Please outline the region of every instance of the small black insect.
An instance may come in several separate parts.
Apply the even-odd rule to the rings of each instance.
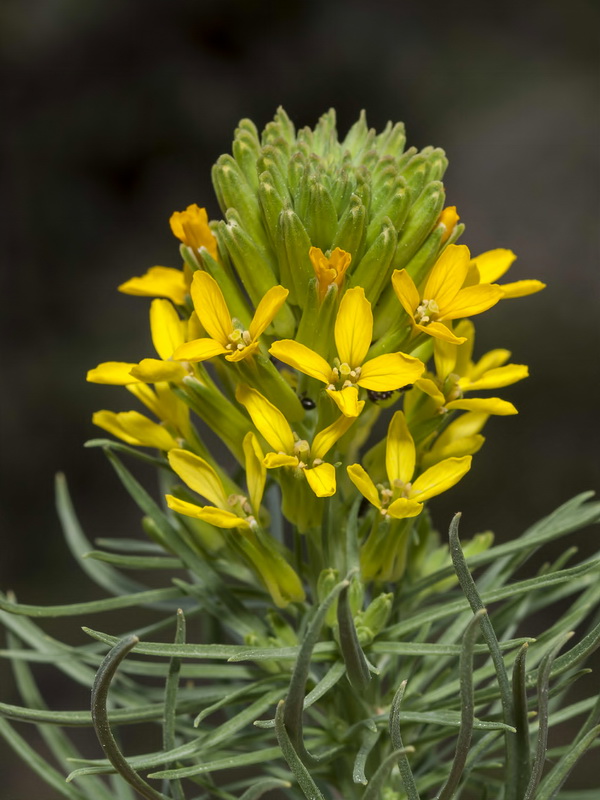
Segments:
[[[311,410],[315,408],[316,408],[316,403],[310,398],[305,396],[301,398],[300,399],[301,404],[305,410]]]
[[[396,390],[380,391],[367,390],[367,394],[370,400],[375,403],[381,402],[390,399],[394,394]]]

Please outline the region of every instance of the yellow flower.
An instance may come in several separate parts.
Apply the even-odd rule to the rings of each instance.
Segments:
[[[151,297],[163,297],[167,298],[177,305],[184,305],[187,289],[183,270],[159,266],[151,267],[142,277],[134,277],[119,286],[118,290],[123,293],[131,295]]]
[[[368,474],[360,464],[354,464],[347,467],[349,477],[361,494],[385,516],[400,519],[417,516],[422,510],[425,501],[451,488],[467,473],[471,465],[471,455],[447,458],[422,472],[413,482],[416,459],[416,449],[402,410],[393,415],[389,426],[386,447],[386,469],[389,487],[376,486]]]
[[[217,242],[209,226],[207,213],[205,208],[199,208],[197,204],[188,205],[187,210],[180,212],[174,212],[170,218],[170,226],[173,234],[189,247],[196,251],[205,248],[213,259],[218,259]]]
[[[150,324],[152,340],[160,359],[143,359],[139,364],[124,362],[104,362],[88,372],[86,378],[88,382],[116,385],[126,385],[136,383],[179,382],[189,373],[181,364],[171,360],[175,349],[185,341],[185,331],[186,323],[180,319],[174,307],[168,300],[157,299],[152,302],[150,309]]]
[[[459,344],[464,340],[455,336],[449,326],[443,323],[481,313],[496,304],[503,296],[502,290],[497,285],[483,284],[463,288],[469,270],[470,254],[468,248],[463,245],[449,245],[434,265],[425,285],[422,297],[409,274],[404,269],[394,271],[392,278],[393,288],[400,302],[407,313],[414,329],[455,344]]]
[[[274,342],[269,352],[283,362],[327,385],[327,392],[345,416],[357,417],[362,406],[358,399],[358,387],[379,392],[394,390],[413,383],[424,372],[424,366],[420,360],[399,352],[386,354],[364,361],[372,341],[373,325],[373,316],[370,302],[366,299],[363,287],[355,287],[347,291],[342,298],[336,320],[334,333],[337,355],[332,366],[319,354],[302,344],[293,340],[282,340]]]
[[[264,583],[277,606],[284,607],[291,602],[302,602],[305,598],[303,587],[296,573],[278,551],[272,539],[263,532],[258,521],[266,477],[262,451],[254,433],[248,432],[244,438],[243,445],[248,492],[247,496],[241,493],[228,494],[220,477],[210,464],[199,456],[182,449],[171,450],[168,454],[170,465],[184,483],[213,505],[200,506],[180,499],[172,495],[166,495],[167,505],[174,511],[224,529],[237,529],[242,536],[232,542],[236,549],[249,563]]]
[[[299,477],[304,476],[316,497],[327,497],[335,494],[336,488],[335,467],[331,464],[323,461],[325,455],[353,424],[355,418],[340,416],[336,422],[316,434],[311,445],[308,441],[299,438],[293,431],[284,415],[258,391],[244,384],[239,384],[236,393],[236,398],[247,410],[256,428],[273,449],[264,458],[264,464],[267,469],[286,467],[293,469]],[[362,410],[363,402],[359,404]]]
[[[512,251],[500,248],[485,252],[474,258],[470,264],[468,283],[473,284],[488,283],[493,284],[509,270],[516,257]],[[513,298],[527,296],[540,291],[547,285],[538,280],[522,280],[500,285],[504,298]]]
[[[160,450],[167,451],[178,446],[177,442],[164,426],[154,422],[136,411],[121,412],[117,413],[106,410],[95,412],[92,418],[92,422],[99,427],[116,436],[129,444],[137,446],[152,447]]]
[[[322,301],[326,294],[330,285],[336,285],[340,290],[352,257],[350,253],[343,250],[338,247],[334,249],[329,257],[325,256],[321,249],[316,247],[311,247],[309,251],[309,256],[317,278],[318,284],[318,292],[319,300]]]
[[[221,528],[238,528],[248,530],[257,524],[256,518],[259,512],[264,480],[259,492],[254,491],[254,499],[258,504],[253,507],[246,496],[239,494],[230,494],[226,492],[220,477],[211,465],[201,457],[183,449],[173,449],[167,455],[172,468],[185,484],[212,504],[207,506],[200,506],[166,494],[167,505],[173,510],[188,516],[199,519]],[[246,438],[254,435],[250,432]]]
[[[513,404],[496,397],[484,398],[463,398],[466,392],[499,388],[510,385],[527,377],[529,373],[527,365],[505,364],[510,356],[510,351],[503,349],[497,349],[487,352],[476,364],[472,360],[472,355],[475,336],[473,323],[468,320],[462,320],[457,326],[456,331],[465,342],[459,346],[437,339],[434,344],[434,358],[436,366],[436,380],[425,376],[416,382],[416,388],[424,392],[434,399],[438,406],[447,410],[468,410],[497,415],[510,415],[519,413]]]
[[[445,207],[441,213],[436,226],[444,226],[445,230],[440,242],[442,244],[448,240],[452,234],[460,218],[456,210],[456,206]]]
[[[259,347],[259,339],[284,303],[289,293],[287,289],[279,285],[270,288],[258,305],[248,330],[243,330],[234,323],[219,285],[209,273],[199,270],[194,273],[191,289],[191,294],[198,318],[210,337],[201,338],[182,344],[175,350],[173,357],[178,361],[198,362],[223,354],[227,360],[236,362],[253,356]]]

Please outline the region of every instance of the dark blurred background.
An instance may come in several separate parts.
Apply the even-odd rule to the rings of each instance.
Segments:
[[[598,486],[598,263],[599,159],[598,6],[585,0],[469,5],[348,0],[268,2],[217,0],[146,2],[107,0],[5,0],[0,7],[2,74],[3,240],[2,433],[2,589],[13,588],[24,603],[59,603],[100,596],[78,571],[63,542],[53,508],[53,475],[63,469],[88,536],[123,535],[139,527],[138,515],[100,452],[84,450],[81,443],[97,434],[90,421],[93,410],[135,408],[121,389],[86,384],[85,371],[103,360],[136,360],[150,354],[146,300],[117,294],[116,285],[156,264],[179,267],[178,248],[167,223],[171,213],[195,202],[217,215],[209,169],[220,153],[228,151],[237,120],[248,115],[262,128],[281,103],[298,126],[315,124],[322,112],[335,105],[342,136],[364,107],[370,124],[379,130],[388,119],[406,122],[409,144],[443,146],[451,163],[445,179],[449,204],[456,204],[467,229],[462,239],[474,253],[505,246],[519,254],[510,279],[539,278],[549,285],[541,295],[502,303],[478,321],[477,353],[497,346],[512,349],[514,362],[530,364],[531,379],[499,393],[519,406],[520,416],[492,420],[473,472],[434,507],[437,522],[445,528],[453,511],[463,509],[463,536],[491,527],[501,540],[511,537],[576,493]],[[3,779],[3,798],[30,798],[38,784],[14,764]],[[70,641],[82,641],[75,622],[52,628]],[[582,552],[592,553],[597,532],[575,537]],[[54,707],[72,707],[57,685]]]

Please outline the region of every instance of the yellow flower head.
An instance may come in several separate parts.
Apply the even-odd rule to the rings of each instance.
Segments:
[[[327,497],[335,494],[336,488],[335,467],[331,464],[323,461],[326,454],[349,428],[356,418],[341,416],[335,422],[315,435],[312,444],[298,437],[293,431],[283,413],[256,390],[242,383],[236,390],[236,398],[247,410],[255,426],[274,451],[265,454],[263,464],[268,469],[287,467],[296,471],[299,476],[303,475],[317,497]]]
[[[487,283],[493,284],[508,271],[516,259],[516,255],[510,250],[500,248],[485,252],[474,258],[469,265],[468,283],[472,284]],[[523,280],[500,285],[504,298],[513,298],[527,296],[540,291],[545,288],[545,284],[538,280]]]
[[[448,240],[452,234],[460,218],[454,205],[443,209],[438,220],[437,226],[444,226],[445,231],[441,239],[442,244]]]
[[[483,284],[463,288],[469,271],[470,253],[465,245],[449,245],[435,264],[426,282],[422,297],[406,269],[394,271],[392,278],[393,288],[400,302],[407,313],[414,328],[429,335],[459,345],[464,339],[455,336],[445,322],[481,313],[496,304],[503,296],[502,290],[497,285]]]
[[[336,320],[334,333],[337,355],[332,365],[316,352],[293,340],[282,340],[274,342],[269,352],[281,361],[326,384],[327,392],[345,416],[356,417],[362,407],[358,400],[358,387],[379,392],[394,390],[415,382],[424,371],[424,366],[420,360],[401,353],[390,353],[365,361],[372,340],[373,326],[373,316],[370,302],[366,299],[363,287],[356,287],[348,290],[342,298]]]
[[[319,300],[322,301],[330,285],[335,285],[340,289],[344,280],[345,274],[350,264],[352,257],[350,253],[339,248],[335,248],[329,257],[325,256],[321,249],[316,247],[310,247],[309,256],[317,278]]]
[[[416,449],[402,410],[393,415],[389,426],[386,447],[386,469],[389,486],[376,486],[368,474],[359,463],[346,467],[350,479],[365,498],[380,511],[381,515],[399,519],[417,516],[421,512],[425,501],[447,490],[456,484],[469,471],[471,464],[471,455],[447,458],[424,471],[413,481],[416,459]]]
[[[188,205],[187,210],[180,212],[174,212],[170,218],[170,226],[173,234],[185,244],[196,251],[204,247],[215,261],[218,256],[216,240],[209,226],[207,213],[205,208],[199,208],[196,204]]]
[[[222,354],[230,361],[237,362],[253,356],[259,348],[259,339],[284,303],[289,293],[287,289],[279,285],[270,288],[258,305],[248,329],[243,330],[234,323],[219,285],[207,272],[198,270],[194,274],[191,290],[192,297],[197,316],[209,336],[188,342],[178,347],[173,356],[176,360],[194,362],[203,361]]]

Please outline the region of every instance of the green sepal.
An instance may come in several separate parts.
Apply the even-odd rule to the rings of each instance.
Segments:
[[[300,218],[292,209],[285,209],[280,214],[278,223],[277,244],[277,254],[280,265],[282,278],[287,274],[289,282],[283,284],[290,290],[289,301],[294,304],[304,306],[308,289],[309,282],[314,276],[314,271],[309,256],[309,251],[312,243]]]
[[[332,251],[337,247],[350,253],[355,262],[363,246],[365,229],[366,215],[366,209],[361,199],[357,194],[353,193],[350,197],[350,200],[348,205],[341,215],[331,246]],[[351,262],[349,269],[350,274],[353,270],[354,264]]]
[[[386,283],[391,272],[392,259],[396,250],[397,236],[396,230],[389,219],[385,218],[382,224],[381,232],[361,260],[351,277],[351,286],[360,286],[364,288],[366,297],[372,304],[376,303],[382,289]]]
[[[286,417],[289,422],[301,422],[304,416],[304,410],[297,394],[271,361],[268,356],[259,354],[254,357],[252,364],[244,361],[238,363],[239,372],[245,381],[256,388],[276,406]]]
[[[232,149],[233,155],[251,189],[255,191],[258,187],[258,174],[256,162],[261,152],[261,148],[260,143],[256,134],[245,129],[238,128],[233,142]]]
[[[397,159],[402,155],[406,141],[405,124],[400,122],[394,124],[387,122],[385,129],[376,137],[377,146],[381,156],[390,155]]]
[[[329,286],[323,300],[319,303],[318,288],[318,282],[316,278],[312,278],[309,282],[306,301],[296,336],[296,340],[328,359],[330,354],[330,344],[333,339],[333,330],[338,304],[339,291],[335,283]]]
[[[217,161],[212,170],[212,181],[224,215],[229,208],[234,208],[240,217],[244,228],[252,238],[264,247],[268,247],[268,240],[262,220],[259,203],[256,196],[237,163],[231,155],[223,154]]]
[[[259,172],[259,181],[262,174],[268,174],[273,185],[282,200],[286,205],[290,205],[292,200],[287,182],[287,170],[288,154],[284,151],[288,150],[286,141],[280,137],[272,142],[264,146],[261,154],[257,162],[257,168]]]
[[[410,209],[411,201],[411,193],[408,187],[401,185],[401,179],[399,179],[397,188],[395,190],[382,206],[381,210],[372,218],[368,226],[367,230],[365,246],[368,249],[380,233],[386,219],[390,221],[394,227],[396,231],[401,231],[405,223]]]
[[[427,185],[411,208],[404,227],[401,233],[393,262],[394,269],[401,269],[405,267],[424,241],[439,217],[445,201],[445,191],[442,183],[433,180]]]
[[[321,181],[312,181],[309,186],[309,200],[306,212],[303,218],[311,244],[324,250],[330,248],[335,236],[338,222],[336,209],[330,194]]]

